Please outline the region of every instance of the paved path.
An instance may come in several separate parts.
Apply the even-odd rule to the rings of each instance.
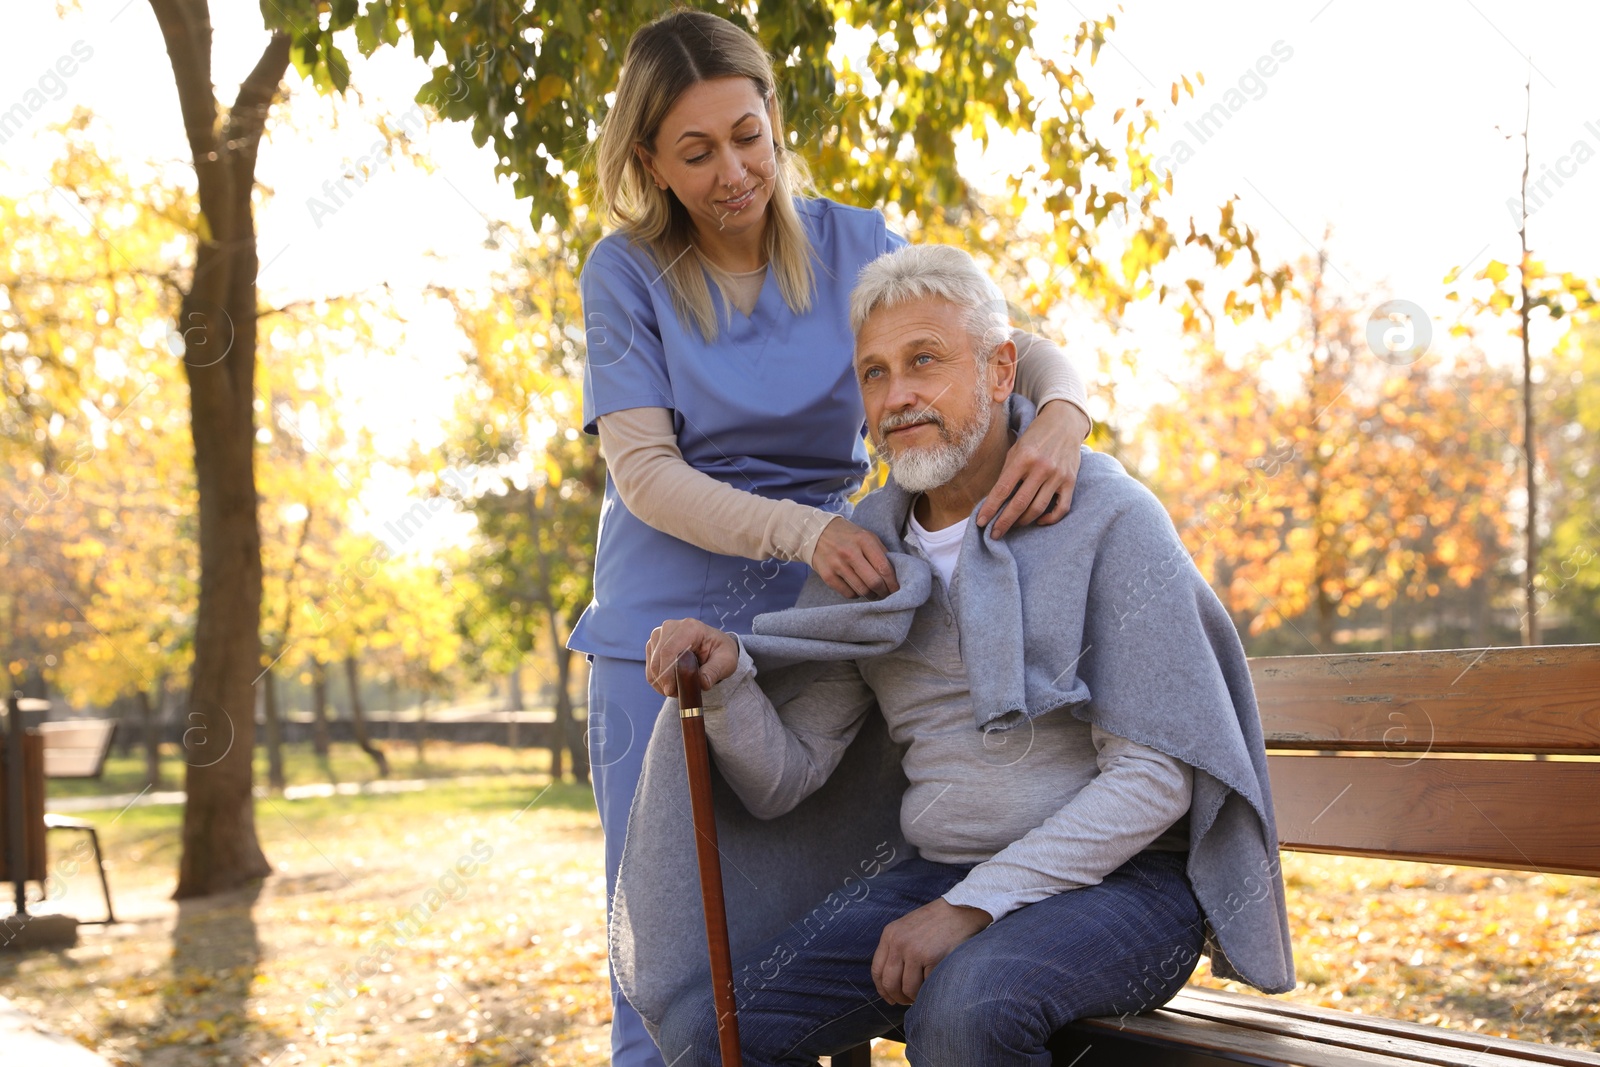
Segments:
[[[0,1064],[21,1067],[109,1067],[108,1061],[69,1038],[44,1028],[43,1024],[23,1012],[7,999],[0,997]]]

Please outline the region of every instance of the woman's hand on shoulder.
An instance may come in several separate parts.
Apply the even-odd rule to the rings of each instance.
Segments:
[[[809,565],[825,583],[843,596],[851,598],[865,596],[883,597],[899,590],[897,577],[882,543],[877,536],[841,516],[835,516],[825,527],[817,542]]]
[[[1032,524],[1047,525],[1060,521],[1070,509],[1081,458],[1080,447],[1090,431],[1090,420],[1074,404],[1058,400],[1046,404],[1009,450],[1001,474],[981,506],[976,519],[980,526],[989,525],[991,537],[1001,538],[1015,526]]]

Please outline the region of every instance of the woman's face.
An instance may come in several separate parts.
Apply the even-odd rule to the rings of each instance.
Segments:
[[[699,82],[684,92],[667,113],[655,138],[654,150],[636,149],[658,187],[670,189],[688,210],[698,233],[715,239],[759,232],[773,191],[776,163],[770,113],[753,80],[740,75]]]

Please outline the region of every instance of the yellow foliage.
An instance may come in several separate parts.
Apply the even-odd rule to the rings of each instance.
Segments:
[[[1307,283],[1294,295],[1305,327],[1276,350],[1249,354],[1239,366],[1202,337],[1194,346],[1195,362],[1176,403],[1151,408],[1142,440],[1152,486],[1169,508],[1180,534],[1240,625],[1256,635],[1310,612],[1318,621],[1295,640],[1321,652],[1333,621],[1368,603],[1383,608],[1398,598],[1434,596],[1444,577],[1460,586],[1484,574],[1507,551],[1511,533],[1503,502],[1516,478],[1494,427],[1515,422],[1510,384],[1470,352],[1447,374],[1425,361],[1396,367],[1371,358],[1357,309],[1329,300],[1310,261],[1296,271]],[[1268,383],[1267,367],[1296,369],[1297,381],[1280,395]]]

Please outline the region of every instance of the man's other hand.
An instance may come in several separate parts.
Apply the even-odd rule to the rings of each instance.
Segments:
[[[738,666],[739,646],[734,637],[699,620],[687,619],[667,621],[652,631],[646,647],[646,665],[647,679],[656,691],[667,697],[677,697],[677,682],[676,665],[678,658],[685,649],[693,650],[701,666],[700,672],[701,685],[706,688],[730,676]]]
[[[993,920],[988,913],[978,908],[953,905],[939,898],[885,926],[872,962],[871,973],[879,995],[892,1004],[911,1005],[931,970],[960,944],[989,926]]]

